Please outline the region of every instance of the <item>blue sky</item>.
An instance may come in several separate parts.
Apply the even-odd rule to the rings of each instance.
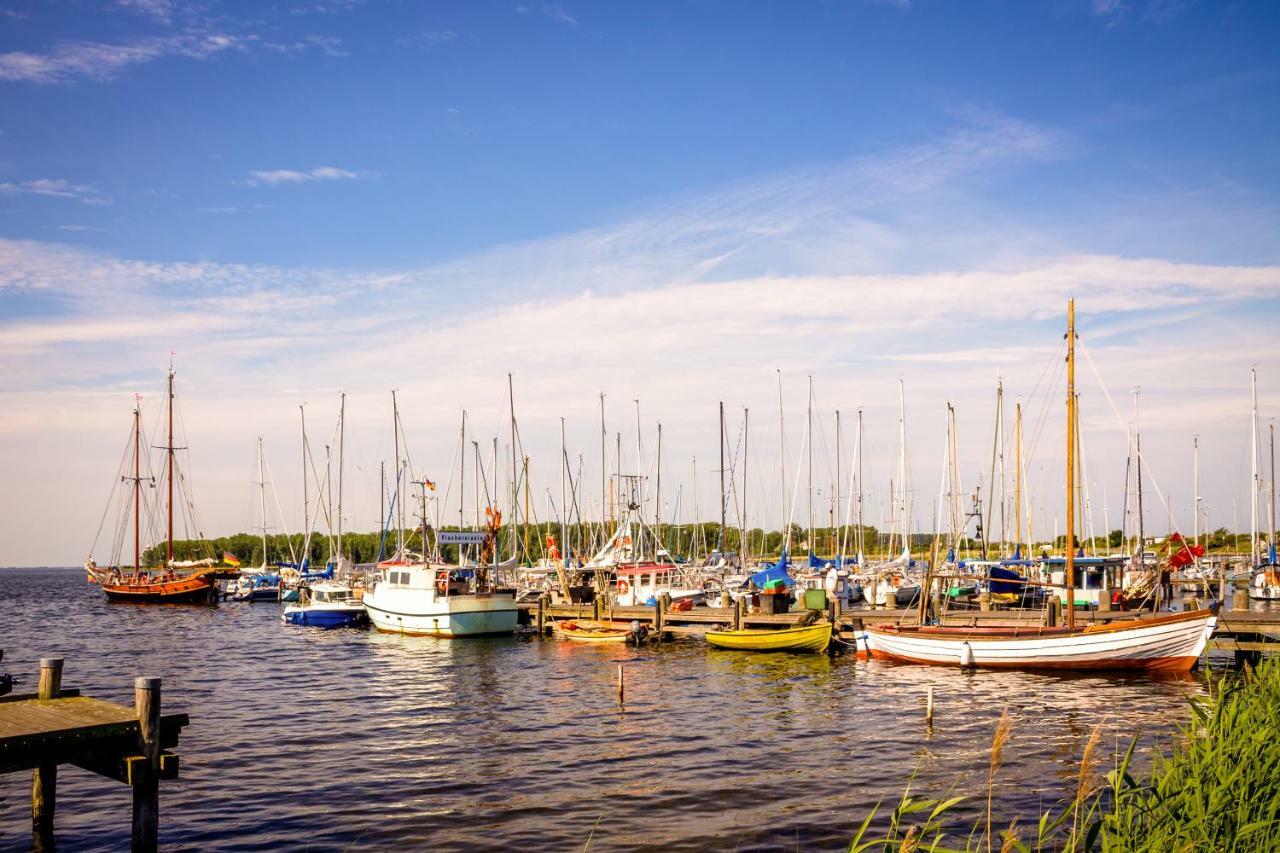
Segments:
[[[107,483],[116,433],[84,435],[80,412],[111,424],[162,372],[172,349],[201,415],[207,526],[216,533],[247,527],[242,494],[258,433],[288,458],[296,405],[347,390],[360,403],[353,455],[368,473],[386,452],[385,392],[401,387],[433,479],[450,465],[448,430],[463,406],[496,431],[506,371],[519,375],[530,437],[554,443],[562,414],[591,448],[591,410],[601,389],[620,402],[639,397],[685,455],[713,455],[715,400],[767,412],[779,366],[799,407],[811,372],[825,407],[877,411],[881,456],[894,455],[896,380],[901,375],[921,413],[912,419],[922,508],[932,499],[940,407],[956,399],[969,429],[974,480],[989,439],[989,396],[997,376],[1029,395],[1061,329],[1062,299],[1074,293],[1113,396],[1142,385],[1151,460],[1183,480],[1193,433],[1231,462],[1207,476],[1205,503],[1216,524],[1247,520],[1247,372],[1257,362],[1265,400],[1280,290],[1280,60],[1280,5],[1182,0],[1051,0],[1044,2],[377,3],[341,0],[253,3],[140,1],[0,3],[0,363],[7,416],[0,459],[42,500],[0,505],[5,524],[44,525],[32,506],[58,504],[74,526],[91,527],[101,508],[68,488],[88,471]],[[1096,477],[1119,493],[1124,444],[1101,436],[1109,406],[1099,395]],[[55,559],[4,545],[0,564]],[[779,464],[763,431],[758,471]],[[758,507],[785,505],[763,482]],[[78,539],[58,559],[84,556]]]

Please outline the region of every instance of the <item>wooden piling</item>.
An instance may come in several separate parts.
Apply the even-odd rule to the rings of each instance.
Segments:
[[[1100,613],[1110,612],[1112,610],[1111,591],[1105,589],[1100,591],[1098,600],[1097,611]]]
[[[664,626],[664,616],[663,601],[660,597],[655,600],[654,609],[653,624],[655,639],[661,640]]]
[[[984,591],[979,595],[979,608],[981,612],[987,612],[991,610],[991,593]]]
[[[744,599],[732,600],[733,612],[733,631],[741,630],[743,621]]]
[[[618,664],[617,669],[617,693],[619,704],[624,701],[624,664]]]
[[[32,794],[33,850],[53,849],[53,832],[56,807],[57,775],[57,759],[48,759],[40,762],[33,772]],[[39,700],[53,700],[59,698],[64,662],[62,658],[43,658],[40,662],[37,696]]]
[[[544,593],[537,600],[536,625],[539,636],[545,636],[546,621],[547,597]]]
[[[929,727],[932,726],[934,714],[934,687],[930,685],[927,689],[926,702],[926,722]]]
[[[135,681],[135,708],[139,723],[139,746],[146,763],[146,769],[133,784],[132,851],[154,851],[158,850],[160,755],[161,749],[160,738],[161,678],[139,676]]]
[[[1056,627],[1059,622],[1059,616],[1061,608],[1061,602],[1055,595],[1050,598],[1046,616],[1046,627]]]
[[[1233,593],[1232,606],[1232,610],[1237,611],[1249,611],[1249,596],[1247,590],[1236,589]]]
[[[593,597],[592,602],[592,606],[593,620],[599,622],[601,615],[601,601],[599,595]]]

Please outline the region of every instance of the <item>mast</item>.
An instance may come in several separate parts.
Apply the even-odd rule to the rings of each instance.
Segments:
[[[608,506],[607,481],[607,435],[605,413],[605,392],[599,392],[601,419],[601,543],[606,542],[610,535],[606,527],[605,514]]]
[[[1067,624],[1070,629],[1075,627],[1074,593],[1075,587],[1075,499],[1075,432],[1076,428],[1075,365],[1075,317],[1074,298],[1068,301],[1067,358],[1067,415],[1066,436],[1067,440],[1066,513],[1066,552],[1065,575],[1067,598]]]
[[[380,524],[380,534],[385,537],[387,520],[386,517],[386,508],[385,503],[386,499],[385,478],[385,459],[380,462],[380,512],[379,516]]]
[[[991,469],[991,491],[987,506],[987,515],[985,527],[987,538],[992,530],[992,512],[995,502],[997,472],[1000,478],[1000,540],[999,551],[1003,555],[1003,541],[1005,537],[1004,520],[1004,472],[1003,455],[1002,380],[997,381],[996,424],[993,434],[993,445]],[[986,537],[984,537],[984,549],[986,544]]]
[[[1021,546],[1023,542],[1023,471],[1022,448],[1022,414],[1021,403],[1017,402],[1015,406],[1015,503],[1014,510],[1016,531],[1015,554],[1021,558]]]
[[[743,446],[742,479],[742,497],[741,501],[742,513],[743,540],[740,544],[738,559],[738,566],[746,566],[749,524],[747,518],[748,489],[747,484],[747,462],[749,458],[749,408],[744,407]]]
[[[720,500],[721,516],[718,549],[723,560],[726,537],[726,500],[725,477],[725,440],[724,403],[720,400],[719,411],[720,483]]]
[[[1251,414],[1252,449],[1251,528],[1251,554],[1253,565],[1258,566],[1261,561],[1261,555],[1257,521],[1259,513],[1258,498],[1260,490],[1258,416],[1256,378],[1256,368],[1251,368],[1252,409]]]
[[[561,487],[562,499],[560,508],[562,561],[567,560],[569,551],[567,539],[567,492],[566,475],[568,467],[568,461],[565,436],[565,419],[561,417],[562,454],[561,477]]]
[[[834,506],[833,514],[840,511],[841,439],[841,432],[840,413],[837,409],[835,414],[836,430],[836,466]],[[838,558],[843,556],[843,540],[839,535],[839,526],[833,524],[832,536],[833,540],[833,555]]]
[[[780,369],[776,369],[777,374],[779,413],[780,473],[780,483],[781,487],[780,496],[783,523],[787,528],[783,541],[788,543],[790,531],[787,507],[787,493],[785,464],[786,454],[785,431],[782,384],[782,373]]]
[[[342,506],[343,502],[344,439],[345,425],[345,392],[340,392],[339,437],[338,472],[337,528],[337,559],[338,567],[340,571],[343,554],[342,546],[343,526]]]
[[[901,497],[900,518],[902,526],[902,542],[904,554],[909,552],[907,527],[908,527],[906,504],[907,487],[906,480],[906,440],[905,417],[905,388],[903,380],[899,378],[900,392],[900,447],[898,481]]]
[[[662,425],[660,420],[657,425],[657,440],[655,482],[655,515],[654,534],[656,539],[660,539],[661,509],[661,463],[662,441]],[[659,543],[655,542],[655,554]]]
[[[299,405],[301,426],[301,432],[302,492],[303,512],[301,523],[304,545],[311,532],[307,529],[308,521],[307,471],[307,447],[305,423],[305,403]]]
[[[812,475],[812,451],[813,447],[812,414],[813,390],[812,375],[808,379],[808,392],[806,422],[807,448],[807,483],[808,525],[808,555],[812,557],[814,542],[814,518],[813,503],[814,499]]]
[[[508,372],[508,381],[510,417],[511,447],[512,477],[512,548],[513,556],[517,556],[519,539],[518,534],[519,482],[517,468],[516,422],[514,410],[514,399],[512,374]],[[528,550],[526,541],[525,554],[528,559]],[[528,514],[526,510],[526,526],[528,522]],[[526,494],[526,505],[528,499]]]
[[[1269,503],[1270,515],[1268,531],[1269,547],[1269,563],[1273,565],[1276,563],[1276,541],[1275,536],[1277,527],[1276,522],[1276,497],[1274,424],[1269,425],[1270,472]]]
[[[167,558],[166,567],[171,566],[173,561],[173,510],[175,449],[173,445],[173,431],[174,371],[171,363],[168,379],[168,439],[166,448],[168,456],[168,469],[167,543]]]
[[[1198,435],[1193,437],[1193,511],[1194,515],[1193,522],[1193,541],[1195,545],[1199,545],[1200,537],[1200,501]]]
[[[134,449],[134,509],[134,537],[135,541],[134,554],[134,567],[135,573],[140,571],[140,484],[141,480],[140,471],[140,435],[141,431],[140,410],[140,398],[135,398]]]
[[[267,513],[265,497],[265,480],[263,440],[259,435],[258,440],[259,483],[260,487],[260,506],[262,522],[263,567],[267,566]]]
[[[855,439],[857,446],[856,470],[857,492],[857,522],[858,526],[857,541],[858,554],[857,559],[861,569],[864,557],[865,537],[863,523],[863,509],[864,499],[862,478],[863,474],[862,468],[863,446],[863,411],[859,407],[857,433]]]
[[[459,454],[460,481],[459,498],[459,530],[464,529],[465,488],[466,446],[466,410],[462,409]]]
[[[393,423],[395,454],[395,495],[394,504],[397,515],[397,546],[396,559],[401,559],[404,550],[403,531],[403,503],[401,496],[400,441],[400,421],[398,413],[397,392],[393,389],[391,392],[393,404]]]
[[[1136,495],[1137,501],[1137,550],[1139,566],[1145,568],[1145,536],[1143,502],[1140,418],[1139,406],[1140,388],[1134,388],[1135,430]]]

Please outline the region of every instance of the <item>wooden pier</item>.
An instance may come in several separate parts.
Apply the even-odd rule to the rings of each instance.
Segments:
[[[547,633],[558,620],[611,620],[617,622],[637,622],[648,627],[657,639],[684,636],[701,636],[706,630],[718,627],[747,628],[790,628],[814,617],[811,611],[802,608],[781,614],[751,613],[740,607],[695,607],[690,610],[674,610],[665,598],[652,606],[610,607],[598,601],[590,604],[553,604],[545,598],[519,604],[521,623],[539,633]],[[1258,654],[1280,652],[1280,611],[1251,611],[1243,594],[1218,611],[1218,625],[1210,648],[1235,652],[1238,660],[1254,660]],[[945,612],[940,623],[950,626],[976,626],[1013,623],[1031,625],[1061,624],[1061,611],[1053,607],[1043,610],[983,609],[979,604],[973,609],[952,609]],[[866,626],[893,624],[916,625],[915,607],[882,609],[860,608],[834,613],[837,624],[846,640]],[[1083,625],[1141,618],[1151,610],[1076,610],[1076,624]],[[1196,600],[1188,597],[1183,606],[1196,606]]]
[[[63,660],[59,658],[42,659],[37,694],[0,696],[0,773],[33,770],[32,805],[32,848],[38,850],[54,849],[54,820],[57,798],[57,773],[59,764],[70,764],[133,787],[132,850],[151,851],[158,849],[159,781],[178,777],[178,756],[166,751],[177,745],[181,729],[190,723],[187,714],[160,715],[161,678],[135,678],[135,708],[81,696],[78,690],[61,688]]]

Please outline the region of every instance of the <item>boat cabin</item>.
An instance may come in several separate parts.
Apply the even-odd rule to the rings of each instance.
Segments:
[[[405,566],[398,568],[389,568],[385,574],[385,583],[392,588],[407,589],[434,589],[437,596],[461,595],[470,593],[471,580],[474,576],[474,570],[442,565],[440,566]]]
[[[1110,596],[1113,590],[1121,586],[1126,559],[1122,557],[1107,556],[1103,557],[1075,557],[1074,562],[1075,585],[1074,606],[1096,607],[1102,595]],[[1043,571],[1048,575],[1050,582],[1058,585],[1053,591],[1063,604],[1067,603],[1066,579],[1065,575],[1066,557],[1056,556],[1043,561]]]

